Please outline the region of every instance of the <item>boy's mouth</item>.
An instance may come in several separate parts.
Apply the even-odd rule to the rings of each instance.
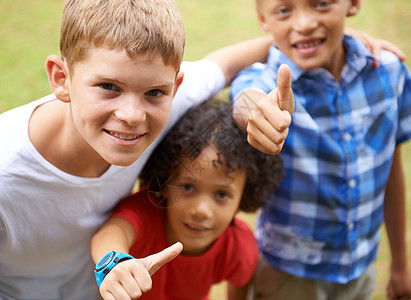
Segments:
[[[200,232],[205,232],[209,230],[209,229],[205,227],[200,225],[184,223],[184,226],[190,230]]]
[[[137,139],[142,136],[145,134],[141,135],[130,135],[122,134],[110,131],[108,131],[106,130],[107,133],[117,138],[124,140],[133,140]]]
[[[314,39],[316,40],[304,41],[298,42],[293,44],[292,46],[295,48],[300,49],[307,49],[311,48],[316,47],[324,43],[325,39]]]

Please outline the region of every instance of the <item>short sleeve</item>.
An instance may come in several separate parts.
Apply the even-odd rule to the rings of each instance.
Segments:
[[[192,107],[197,105],[213,97],[225,87],[225,78],[222,70],[216,63],[210,60],[205,59],[193,62],[183,62],[181,66],[181,70],[184,74],[183,81],[176,94],[173,100],[169,121],[165,129],[165,132],[171,128],[179,119],[182,116]]]
[[[128,221],[132,226],[134,230],[136,237],[144,235],[143,229],[147,226],[143,226],[152,222],[151,218],[156,215],[154,210],[155,208],[153,204],[145,197],[145,190],[143,190],[126,198],[121,201],[115,209],[110,217],[119,217],[124,219]]]
[[[231,241],[226,247],[232,252],[227,255],[231,258],[227,261],[226,270],[227,270],[226,279],[231,283],[237,286],[243,286],[252,280],[257,267],[259,256],[259,252],[256,240],[253,233],[245,223],[237,218],[236,218],[234,227],[231,228],[233,229]]]
[[[181,66],[181,70],[184,74],[184,79],[175,97],[177,98],[183,97],[187,103],[200,103],[214,96],[225,87],[225,78],[222,70],[216,63],[210,60],[204,59],[193,62],[183,62]]]

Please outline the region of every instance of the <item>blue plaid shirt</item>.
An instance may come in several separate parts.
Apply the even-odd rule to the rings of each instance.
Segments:
[[[346,64],[343,69],[341,82],[337,82],[329,72],[320,68],[310,71],[301,70],[275,47],[271,47],[268,62],[264,64],[255,64],[241,72],[231,85],[231,98],[236,99],[244,90],[251,89],[260,91],[266,94],[276,87],[276,72],[281,63],[289,64],[293,77],[292,89],[294,93],[296,108],[282,154],[286,176],[279,189],[269,196],[257,223],[257,236],[262,253],[271,265],[287,273],[302,277],[341,283],[345,283],[360,276],[376,258],[379,240],[379,231],[383,218],[383,204],[386,185],[396,145],[411,138],[411,80],[409,71],[392,53],[382,52],[381,66],[375,70],[372,65],[373,58],[364,46],[352,38],[344,37],[344,44],[346,51]]]

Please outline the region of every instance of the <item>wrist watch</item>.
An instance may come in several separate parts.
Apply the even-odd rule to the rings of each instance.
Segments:
[[[96,279],[97,285],[100,287],[101,284],[106,275],[112,270],[112,268],[120,262],[126,260],[130,259],[134,259],[134,257],[128,254],[120,252],[112,251],[108,253],[96,264],[94,271]]]

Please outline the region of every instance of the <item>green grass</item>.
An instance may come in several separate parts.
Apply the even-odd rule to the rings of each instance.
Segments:
[[[64,0],[39,0],[35,1],[19,0],[0,0],[0,112],[10,109],[50,93],[44,66],[45,59],[51,54],[58,54],[59,24]],[[210,51],[229,44],[263,34],[258,27],[255,19],[254,0],[175,0],[182,12],[187,34],[187,43],[185,55],[185,60],[195,60],[201,58]],[[407,55],[411,57],[411,27],[408,20],[411,9],[411,1],[397,0],[388,1],[384,0],[363,0],[363,6],[358,16],[348,19],[348,26],[363,30],[376,37],[388,39],[400,47]],[[390,256],[384,231],[377,261],[378,276],[376,290],[373,299],[385,299],[385,287],[389,275],[388,271]],[[407,187],[411,187],[411,143],[407,143],[403,150],[404,165],[407,178]],[[224,299],[224,285],[218,285],[212,292],[212,299]],[[242,215],[253,227],[256,215]],[[407,195],[408,205],[411,201],[411,188],[408,188]],[[411,245],[411,230],[408,234],[408,244]],[[407,209],[409,217],[411,212],[409,204]],[[407,228],[411,228],[410,216]],[[407,65],[411,66],[408,60]]]

